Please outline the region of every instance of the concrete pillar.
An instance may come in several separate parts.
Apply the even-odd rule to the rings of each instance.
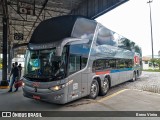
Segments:
[[[7,31],[8,26],[8,22],[6,17],[3,17],[3,60],[2,64],[3,62],[2,73],[2,77],[1,86],[8,86],[7,75],[7,50],[8,38],[7,40],[8,36],[8,29]]]
[[[11,69],[12,61],[11,48],[10,44],[9,46],[8,44],[8,73],[10,73]]]

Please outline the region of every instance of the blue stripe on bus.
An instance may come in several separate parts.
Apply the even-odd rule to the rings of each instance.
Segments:
[[[110,74],[111,73],[114,73],[118,72],[129,71],[133,70],[133,68],[123,68],[123,69],[111,70]]]

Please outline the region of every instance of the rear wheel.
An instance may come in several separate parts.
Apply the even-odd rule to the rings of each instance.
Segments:
[[[133,75],[133,77],[131,81],[133,82],[136,81],[137,77],[136,72],[134,72]]]
[[[91,85],[90,91],[89,98],[94,99],[98,96],[99,90],[99,85],[96,79],[94,79],[91,84]]]
[[[105,78],[102,85],[100,93],[100,95],[104,96],[105,95],[106,95],[109,89],[109,82],[108,78]]]
[[[137,79],[139,76],[139,71],[137,71]]]

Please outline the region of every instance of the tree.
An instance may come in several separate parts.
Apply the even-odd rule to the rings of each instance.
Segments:
[[[153,64],[151,65],[154,66],[156,59],[154,58],[149,61]]]
[[[157,58],[159,59],[156,59],[156,61],[154,61],[158,64],[159,68],[160,71],[160,58]]]
[[[149,61],[155,66],[154,64],[156,63],[156,65],[157,63],[160,71],[160,58],[154,58]]]

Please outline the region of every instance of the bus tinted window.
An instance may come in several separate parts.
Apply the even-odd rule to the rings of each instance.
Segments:
[[[115,69],[116,69],[116,60],[115,59],[111,59],[110,58],[109,63],[110,68]]]
[[[96,68],[94,69],[99,70],[103,70],[104,68],[104,60],[97,60],[96,63]]]
[[[116,69],[116,60],[114,59],[106,59],[105,61],[104,59],[104,63],[105,65],[104,64],[105,69]]]
[[[116,60],[114,59],[100,59],[95,61],[94,61],[92,69],[94,70],[92,71],[99,70],[111,69],[115,69],[116,67]]]
[[[70,45],[70,49],[69,52],[70,50],[69,63],[69,74],[71,74],[78,71],[82,69],[86,66],[88,58],[89,50],[88,46],[86,45],[88,44],[73,44],[75,45]]]
[[[117,64],[117,68],[125,68],[125,63],[124,59],[118,59],[117,62],[118,60]]]
[[[133,64],[133,61],[130,59],[117,59],[117,68],[132,68]]]
[[[69,74],[71,74],[75,72],[80,70],[80,56],[72,55],[70,55],[69,60],[70,61],[69,66]]]
[[[121,36],[121,37],[118,41],[118,47],[121,48],[129,50],[135,52],[140,53],[138,54],[142,55],[142,53],[141,49],[138,45],[137,46],[135,42],[131,41],[128,39]]]
[[[81,59],[81,69],[85,68],[86,64],[87,64],[87,60],[88,58],[82,56]]]
[[[133,60],[131,59],[98,59],[100,60],[95,60],[93,64],[92,70],[94,71],[98,70],[113,69],[129,68],[131,68],[133,67]]]
[[[127,59],[126,61],[125,59],[126,68],[132,68],[133,66],[133,60],[129,59]]]
[[[97,23],[92,20],[90,20],[83,18],[78,18],[74,26],[72,33],[71,37],[72,35],[72,37],[83,38],[91,40],[93,39],[93,37],[96,27]]]
[[[98,30],[98,34],[96,44],[99,45],[109,45],[116,46],[116,40],[115,42],[114,38],[113,34],[115,34],[110,30],[102,26],[100,26]]]
[[[106,69],[110,68],[109,61],[110,60],[104,60],[104,69]]]

